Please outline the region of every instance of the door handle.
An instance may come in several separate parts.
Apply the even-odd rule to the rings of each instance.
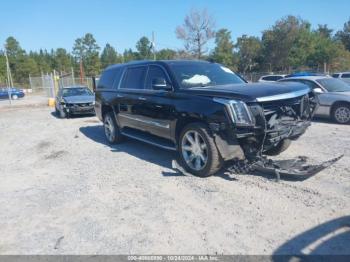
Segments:
[[[120,94],[119,94],[115,95],[119,98],[123,98],[125,96]]]
[[[144,97],[138,97],[138,99],[143,101],[148,100]]]

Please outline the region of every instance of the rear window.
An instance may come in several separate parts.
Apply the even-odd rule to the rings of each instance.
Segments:
[[[97,88],[107,88],[111,89],[114,88],[114,83],[119,83],[122,72],[122,67],[118,67],[118,68],[111,69],[104,71],[98,83]]]
[[[342,74],[341,78],[350,78],[350,73],[345,73],[347,74]]]
[[[121,88],[134,89],[144,89],[144,83],[147,70],[147,67],[145,66],[139,66],[141,67],[136,67],[128,68],[123,79],[123,84],[122,82]]]

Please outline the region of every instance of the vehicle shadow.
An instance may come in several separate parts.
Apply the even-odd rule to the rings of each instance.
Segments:
[[[124,152],[140,159],[172,170],[173,171],[163,171],[162,174],[165,177],[172,177],[187,176],[187,175],[174,168],[174,160],[177,161],[177,156],[176,152],[166,150],[141,142],[131,139],[127,139],[120,144],[112,145],[108,143],[104,135],[104,130],[102,125],[96,125],[90,126],[80,127],[79,131],[88,138],[96,142],[104,145],[110,147],[112,152]],[[235,181],[236,179],[230,176],[223,171],[215,175],[228,181]]]
[[[77,115],[72,115],[67,119],[82,118],[86,118],[96,116],[93,114],[84,114],[80,115],[76,114]],[[51,114],[51,116],[55,117],[53,118],[62,119],[55,113],[57,112],[53,111],[49,114]]]
[[[350,255],[350,216],[344,216],[324,223],[302,233],[294,237],[276,249],[273,254],[273,261],[349,261]],[[315,260],[313,260],[313,256],[315,256]]]

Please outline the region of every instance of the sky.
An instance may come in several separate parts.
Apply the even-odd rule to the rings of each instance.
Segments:
[[[119,53],[126,48],[133,48],[140,37],[145,36],[151,38],[153,30],[155,34],[156,49],[171,48],[175,49],[182,48],[182,42],[176,38],[175,31],[176,27],[182,24],[185,16],[192,8],[197,9],[206,8],[209,14],[213,16],[216,22],[216,29],[225,28],[229,29],[234,40],[243,34],[261,36],[262,31],[269,28],[279,19],[287,15],[293,15],[298,16],[310,22],[314,28],[319,24],[326,24],[336,31],[342,29],[344,23],[350,19],[350,0],[267,0],[263,1],[253,0],[171,0],[99,0],[61,0],[57,1],[45,0],[3,0],[1,4],[0,43],[0,49],[8,36],[14,36],[25,50],[48,49],[62,47],[71,52],[75,39],[82,36],[86,33],[92,33],[101,49],[107,42],[115,47]],[[214,46],[212,41],[209,47]]]

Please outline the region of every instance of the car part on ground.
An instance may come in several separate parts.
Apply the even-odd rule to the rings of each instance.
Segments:
[[[308,158],[304,156],[299,156],[293,159],[279,160],[272,160],[262,156],[257,158],[253,161],[245,160],[236,161],[232,161],[230,164],[226,165],[223,172],[227,172],[233,175],[253,175],[266,176],[266,175],[275,177],[277,181],[283,180],[296,181],[302,181],[310,178],[314,176],[323,170],[329,167],[341,159],[344,156],[342,155],[331,159],[317,164],[308,164]],[[192,174],[183,169],[181,164],[179,164],[177,160],[173,160],[172,164],[172,168],[176,170],[185,175],[190,175]]]

